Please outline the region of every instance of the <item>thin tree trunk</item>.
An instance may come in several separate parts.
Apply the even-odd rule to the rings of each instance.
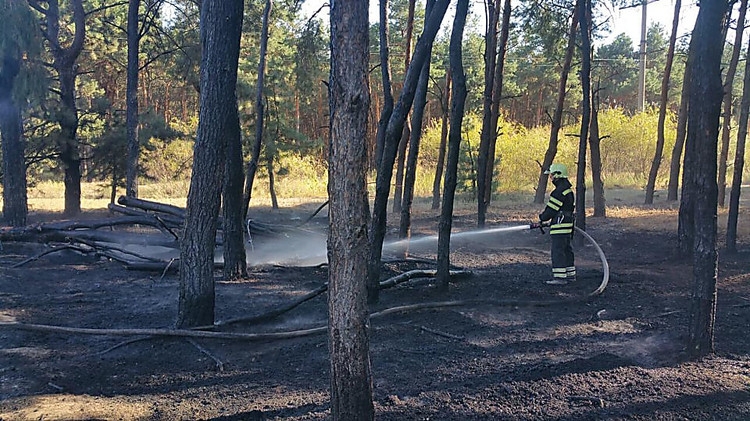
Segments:
[[[491,189],[491,176],[488,185],[487,172],[491,135],[497,132],[497,127],[492,125],[492,107],[495,99],[493,97],[497,56],[497,44],[498,34],[497,29],[498,25],[500,8],[498,4],[500,0],[487,0],[487,23],[485,31],[484,72],[483,111],[482,125],[477,162],[477,227],[484,227],[488,204],[486,200],[486,190]]]
[[[331,414],[333,420],[374,420],[373,389],[369,351],[369,318],[367,302],[368,233],[369,209],[366,181],[367,155],[366,135],[370,98],[368,82],[368,1],[333,2],[331,8],[331,69],[329,85],[330,93],[329,203],[329,226],[328,257],[329,263],[328,330],[331,376]]]
[[[439,208],[441,195],[440,191],[443,174],[446,151],[447,147],[449,109],[452,86],[452,80],[449,68],[446,72],[446,79],[445,92],[441,101],[441,134],[438,155],[433,183],[432,196],[432,204],[431,209],[435,210]]]
[[[215,294],[213,273],[215,243],[227,151],[227,134],[235,129],[237,120],[236,85],[243,12],[243,0],[203,0],[200,19],[202,47],[199,121],[194,151],[193,168],[185,215],[185,224],[180,249],[180,278],[177,323],[178,328],[212,325],[214,321]]]
[[[389,48],[388,35],[389,31],[388,16],[388,0],[380,0],[379,4],[380,24],[379,32],[380,36],[380,61],[383,95],[383,106],[379,120],[376,138],[375,161],[376,170],[378,168],[382,159],[383,149],[388,122],[393,111],[394,105],[394,100],[392,92],[390,67],[389,62]]]
[[[138,197],[138,171],[140,147],[138,135],[138,127],[139,123],[138,114],[138,101],[139,43],[140,39],[138,15],[141,0],[129,0],[128,5],[127,40],[127,75],[126,98],[126,120],[127,154],[126,177],[126,195],[132,197]]]
[[[275,141],[272,138],[268,140],[266,147],[266,154],[265,154],[267,170],[269,179],[269,194],[271,198],[272,205],[272,209],[279,209],[278,201],[275,190],[274,165],[274,162],[276,151]],[[278,123],[276,136],[279,137],[278,128]]]
[[[745,19],[748,0],[740,0],[739,14],[736,25],[735,39],[734,41],[732,55],[727,71],[723,89],[724,89],[722,121],[721,144],[718,165],[718,205],[724,207],[725,203],[726,181],[727,165],[732,115],[732,91],[741,49],[742,39],[745,26]]]
[[[662,78],[659,114],[658,119],[657,140],[655,153],[650,170],[646,188],[645,204],[653,204],[655,186],[659,168],[663,157],[663,152],[665,141],[665,125],[668,95],[669,91],[672,65],[673,64],[675,47],[681,7],[681,0],[675,0],[674,13],[673,18],[672,27],[664,72]]]
[[[677,201],[679,185],[682,156],[685,145],[687,130],[687,123],[688,101],[690,89],[691,71],[691,59],[688,54],[682,86],[680,104],[678,112],[678,119],[676,131],[676,137],[671,156],[667,201]]]
[[[576,8],[579,14],[580,30],[582,42],[581,49],[582,66],[581,67],[582,103],[582,115],[579,142],[577,174],[576,185],[576,226],[585,231],[586,229],[586,214],[585,209],[586,187],[585,183],[586,163],[586,153],[591,116],[591,88],[590,84],[591,66],[591,45],[590,41],[591,15],[591,0],[578,0],[578,4]]]
[[[599,100],[598,102],[599,85],[598,81],[593,98],[591,112],[590,133],[589,138],[591,162],[594,209],[593,217],[606,217],[606,202],[601,169],[602,164],[600,148],[601,137],[599,131],[598,118]]]
[[[414,187],[416,179],[417,163],[418,156],[423,124],[423,118],[427,101],[427,95],[431,60],[428,55],[421,72],[415,97],[414,109],[412,115],[412,121],[413,125],[409,141],[408,153],[401,210],[399,232],[399,238],[409,238],[410,232],[411,213],[414,194]],[[434,0],[428,0],[426,6],[425,19],[428,17],[434,5]]]
[[[268,38],[268,22],[272,7],[272,0],[266,0],[263,15],[259,57],[257,89],[255,105],[256,109],[256,125],[255,138],[250,160],[247,166],[243,202],[243,218],[247,219],[247,215],[251,198],[255,175],[259,164],[263,136],[264,122],[264,103],[263,99],[264,79]]]
[[[460,148],[462,124],[465,104],[467,95],[466,78],[463,67],[462,52],[462,39],[468,11],[469,0],[458,0],[451,35],[449,47],[451,74],[453,75],[454,89],[451,107],[451,119],[443,198],[438,233],[437,266],[436,280],[440,291],[447,292],[450,278],[450,246],[453,208],[457,181],[457,172]]]
[[[499,113],[500,103],[502,99],[504,76],[504,66],[509,36],[511,9],[511,0],[504,0],[503,16],[495,70],[493,101],[491,109],[491,122],[490,126],[495,129],[490,133],[490,142],[488,150],[487,162],[486,179],[485,183],[488,187],[485,191],[484,200],[488,207],[491,203],[493,188],[492,190],[493,177],[495,165],[495,158],[497,138],[500,134],[498,130]]]
[[[383,154],[376,180],[376,187],[372,219],[370,256],[368,268],[368,302],[374,302],[378,301],[379,293],[380,264],[382,253],[382,248],[385,237],[387,218],[387,203],[390,190],[390,186],[398,144],[403,128],[414,98],[417,84],[423,63],[431,53],[432,45],[448,6],[450,0],[437,0],[434,8],[416,45],[414,54],[407,71],[402,91],[389,121],[386,131]]]
[[[24,226],[28,215],[27,182],[25,160],[24,156],[25,146],[23,135],[23,126],[21,112],[12,97],[12,93],[15,80],[21,68],[20,51],[11,51],[12,47],[7,47],[3,54],[3,61],[0,67],[0,134],[2,134],[3,186],[3,220],[5,224],[16,227]]]
[[[692,166],[688,167],[686,158],[685,172],[692,180],[692,185],[695,189],[693,202],[694,226],[693,261],[693,283],[690,313],[688,352],[691,356],[698,358],[714,352],[714,327],[716,308],[716,289],[718,254],[717,249],[717,145],[722,98],[721,61],[723,39],[721,35],[723,23],[727,17],[728,4],[724,0],[702,1],[693,35],[693,65],[691,91],[689,106],[688,143],[692,143],[687,152],[693,152]]]
[[[730,195],[727,226],[726,241],[726,247],[728,252],[735,253],[737,250],[736,244],[737,240],[737,228],[739,212],[740,199],[746,140],[748,131],[748,116],[750,113],[750,66],[746,65],[745,68],[743,82],[743,88],[736,148],[734,162],[734,170]],[[750,58],[750,49],[748,49],[746,64]]]
[[[567,82],[575,49],[576,33],[579,23],[579,12],[577,8],[580,7],[580,1],[576,1],[576,7],[571,18],[571,22],[570,31],[568,35],[568,43],[558,86],[558,93],[556,105],[551,124],[550,141],[541,166],[534,201],[534,203],[540,204],[544,203],[546,193],[548,177],[544,172],[552,163],[557,153],[559,134],[561,127],[563,110],[566,93]]]
[[[412,130],[410,117],[407,115],[398,148],[396,171],[394,191],[393,212],[400,213],[401,211],[403,196],[403,187],[404,171],[407,147],[410,139]],[[405,57],[404,64],[405,74],[408,69],[411,58],[412,35],[413,31],[415,6],[415,0],[409,0],[408,7],[408,11],[405,41]]]

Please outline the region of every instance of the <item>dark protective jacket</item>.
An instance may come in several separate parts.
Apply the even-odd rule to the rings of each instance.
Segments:
[[[571,184],[567,178],[558,178],[553,180],[555,188],[552,192],[544,210],[539,216],[540,221],[545,221],[552,220],[550,227],[550,234],[572,234],[574,221],[574,208],[575,202],[574,195]]]

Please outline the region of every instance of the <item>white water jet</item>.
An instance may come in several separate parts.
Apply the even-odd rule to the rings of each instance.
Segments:
[[[490,228],[485,229],[451,233],[451,240],[455,240],[478,237],[494,234],[529,230],[530,226],[527,224],[515,226]],[[418,238],[404,239],[391,242],[384,244],[384,250],[399,250],[408,247],[426,246],[434,243],[436,244],[439,237],[438,235],[432,235]]]

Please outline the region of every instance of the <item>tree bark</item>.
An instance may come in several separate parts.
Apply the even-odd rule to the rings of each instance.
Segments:
[[[645,204],[653,204],[654,193],[657,175],[663,156],[663,152],[665,141],[665,126],[667,103],[670,84],[671,72],[672,67],[681,7],[681,0],[676,0],[675,2],[672,26],[664,72],[662,77],[659,114],[658,119],[657,138],[656,149],[650,170],[646,188]]]
[[[599,87],[598,83],[594,93],[592,104],[589,140],[591,163],[594,210],[593,216],[598,217],[606,217],[606,203],[604,185],[601,168],[602,164],[600,146],[601,140],[598,122],[598,115],[599,103],[598,99]]]
[[[499,18],[499,0],[487,0],[487,25],[485,30],[484,77],[482,127],[480,135],[480,142],[477,160],[477,227],[484,227],[488,204],[486,200],[486,190],[491,189],[491,176],[487,180],[488,163],[491,135],[497,131],[497,127],[492,127],[492,111],[495,76],[495,70],[497,62],[497,44],[498,34],[497,30]]]
[[[138,171],[140,147],[139,141],[138,94],[139,60],[139,43],[140,39],[138,15],[141,0],[129,0],[128,5],[127,38],[127,75],[126,98],[126,130],[127,144],[126,187],[126,195],[132,197],[138,197]]]
[[[582,102],[582,113],[578,155],[578,162],[576,180],[576,192],[575,196],[576,204],[576,226],[582,230],[586,231],[586,215],[585,208],[586,188],[585,184],[586,162],[586,153],[591,117],[591,86],[590,82],[591,70],[591,54],[590,31],[592,19],[591,12],[591,0],[578,0],[576,9],[579,15],[581,39],[582,39],[581,52],[582,63],[581,68]]]
[[[468,11],[469,0],[458,0],[449,46],[450,66],[454,84],[453,98],[451,105],[451,118],[442,207],[438,229],[437,272],[436,277],[439,291],[447,292],[450,278],[450,246],[453,208],[457,181],[457,171],[460,151],[461,133],[464,110],[467,95],[466,78],[463,67],[462,52],[462,39]]]
[[[724,207],[725,203],[726,181],[727,165],[729,146],[732,115],[732,102],[733,98],[732,91],[741,48],[743,34],[745,27],[745,19],[748,0],[740,0],[739,14],[736,25],[735,38],[731,57],[723,87],[724,90],[722,119],[721,144],[718,165],[718,205]]]
[[[687,131],[688,102],[690,94],[690,85],[692,77],[692,57],[689,51],[687,58],[681,92],[681,96],[676,133],[676,139],[671,156],[670,171],[667,201],[677,201],[679,185],[682,156],[685,146]],[[678,244],[680,235],[679,234],[682,230],[678,227]],[[682,202],[686,200],[683,196],[680,205],[682,207]],[[690,43],[692,46],[693,37],[691,37]]]
[[[503,90],[505,58],[509,39],[510,20],[511,12],[511,0],[504,0],[503,16],[495,70],[493,100],[491,108],[491,127],[495,129],[490,132],[490,141],[487,153],[487,168],[485,178],[485,182],[488,187],[485,191],[484,200],[487,207],[490,205],[493,191],[492,184],[494,175],[495,161],[496,145],[499,134],[498,124],[500,112],[500,103],[502,99]]]
[[[236,84],[243,11],[243,2],[239,0],[203,0],[200,21],[202,46],[199,123],[194,151],[194,163],[186,210],[185,226],[180,253],[180,281],[177,326],[181,328],[210,325],[214,322],[214,300],[215,296],[213,272],[214,252],[227,145],[226,133],[232,130],[236,116]]]
[[[61,130],[61,135],[58,141],[59,157],[64,169],[64,215],[73,217],[81,212],[81,163],[77,133],[79,121],[78,112],[76,105],[75,83],[77,75],[77,68],[76,61],[83,48],[85,36],[85,15],[82,0],[71,0],[70,4],[73,11],[73,18],[75,29],[73,40],[68,47],[63,47],[60,40],[60,13],[58,0],[49,0],[46,12],[46,26],[43,33],[49,44],[53,58],[52,66],[58,74],[60,91],[60,109],[57,122]]]
[[[373,302],[378,301],[379,293],[380,262],[382,254],[382,246],[385,238],[387,217],[387,204],[397,147],[405,122],[413,101],[419,76],[424,62],[431,51],[433,42],[449,4],[450,0],[437,0],[434,8],[416,45],[414,54],[407,71],[402,91],[389,121],[386,131],[383,154],[376,180],[376,188],[370,237],[371,242],[368,275],[368,301]]]
[[[328,329],[331,375],[331,411],[333,420],[374,420],[373,387],[369,354],[369,317],[367,305],[367,281],[369,204],[366,184],[367,150],[366,135],[370,98],[368,82],[368,1],[333,2],[331,8],[331,69],[329,85],[330,110],[329,187],[329,232],[328,249],[329,271],[329,325]]]
[[[227,116],[227,125],[225,135],[226,148],[225,177],[223,188],[222,226],[223,238],[223,257],[224,261],[223,272],[224,279],[232,279],[243,278],[247,276],[247,264],[245,244],[245,237],[243,189],[244,174],[243,169],[241,132],[236,100],[233,100],[234,105]]]
[[[400,213],[401,211],[403,196],[403,185],[405,169],[406,152],[412,131],[412,125],[408,113],[399,142],[397,159],[396,172],[394,191],[393,212]],[[404,69],[405,75],[408,69],[411,56],[412,37],[414,22],[415,0],[408,0],[408,10],[405,39],[405,46]]]
[[[543,172],[552,164],[557,152],[559,133],[562,123],[562,116],[565,98],[566,94],[567,82],[575,49],[576,33],[579,23],[579,13],[580,1],[576,1],[576,7],[571,18],[571,22],[570,31],[568,35],[568,43],[558,86],[558,95],[555,110],[552,118],[551,125],[550,141],[542,163],[534,199],[534,203],[539,204],[544,203],[546,193],[548,176]]]
[[[427,103],[427,95],[431,60],[429,55],[423,65],[415,95],[415,100],[414,109],[412,115],[412,122],[413,126],[410,134],[405,176],[399,228],[399,238],[410,238],[410,231],[411,213],[414,194],[414,187],[416,179],[417,163],[422,132],[424,114]],[[428,0],[426,4],[426,10],[425,15],[427,19],[434,5],[434,0]]]
[[[243,218],[247,218],[248,211],[251,198],[255,175],[259,164],[263,136],[264,122],[264,104],[263,100],[264,78],[268,37],[268,23],[272,5],[272,0],[266,0],[263,16],[260,45],[257,88],[255,104],[256,112],[256,122],[255,139],[249,162],[247,168],[243,201]]]
[[[431,209],[435,210],[439,208],[441,195],[440,190],[442,182],[445,158],[447,146],[449,110],[452,85],[450,70],[446,71],[445,93],[441,99],[441,134],[438,155],[438,159],[436,164],[435,175],[433,180],[432,199]]]
[[[692,357],[701,357],[713,352],[714,325],[716,308],[717,246],[717,145],[722,98],[721,59],[723,39],[721,35],[723,24],[727,16],[728,4],[722,0],[705,0],[701,4],[693,35],[693,62],[691,92],[689,101],[688,144],[692,144],[686,152],[694,155],[689,168],[686,155],[685,175],[693,180],[691,184],[695,189],[693,203],[694,232],[693,255],[693,283],[690,313],[688,352]]]
[[[731,189],[728,215],[726,239],[726,248],[728,252],[733,253],[737,251],[736,243],[737,239],[737,228],[739,212],[739,203],[741,191],[742,177],[744,166],[744,160],[746,140],[748,131],[748,117],[750,113],[750,66],[745,66],[743,82],[743,89],[736,148],[734,163],[734,170]],[[746,57],[746,64],[750,58]]]
[[[15,227],[25,226],[28,213],[26,168],[24,155],[25,147],[21,114],[19,109],[13,99],[12,94],[14,84],[21,67],[20,52],[11,47],[7,47],[3,54],[3,62],[0,73],[0,132],[2,136],[3,178],[3,220],[5,224]]]
[[[388,38],[389,34],[388,13],[388,0],[379,0],[380,27],[379,28],[380,40],[379,44],[380,48],[380,61],[383,96],[383,105],[378,126],[376,138],[375,161],[375,168],[378,169],[382,158],[386,129],[394,107],[394,100],[392,92],[390,67],[389,62],[389,43]]]

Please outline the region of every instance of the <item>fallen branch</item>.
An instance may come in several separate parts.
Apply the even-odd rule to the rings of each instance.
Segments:
[[[124,336],[145,335],[157,337],[177,337],[239,340],[253,342],[289,339],[315,335],[327,332],[327,326],[292,331],[269,333],[249,333],[217,332],[200,330],[178,329],[110,329],[78,328],[37,324],[30,324],[13,321],[7,317],[0,317],[0,327],[6,327],[33,331],[111,336]],[[585,297],[578,299],[551,301],[494,300],[465,300],[423,303],[389,308],[370,314],[370,319],[376,319],[388,315],[428,309],[433,309],[475,305],[512,306],[544,306],[565,305],[587,301],[591,297]]]
[[[255,316],[236,318],[215,323],[215,326],[223,326],[240,323],[260,323],[274,318],[293,309],[301,304],[314,298],[328,290],[328,285],[326,282],[325,284],[312,291],[291,303],[280,307],[264,314]]]
[[[329,290],[327,283],[291,303],[257,316],[244,317],[232,319],[215,323],[215,326],[222,326],[239,323],[258,323],[267,321],[279,316],[295,308],[301,304]],[[380,289],[386,289],[415,278],[432,277],[436,276],[436,270],[413,270],[401,274],[380,282]],[[450,271],[451,277],[456,277],[471,276],[471,271]]]
[[[434,334],[442,337],[459,340],[464,340],[465,338],[464,336],[460,336],[454,335],[436,330],[428,328],[425,326],[420,326],[420,329],[426,332]]]
[[[217,371],[224,372],[224,365],[222,361],[215,356],[209,351],[196,342],[193,338],[187,338],[187,341],[195,347],[201,352],[206,355],[214,361],[216,365]]]
[[[312,220],[323,208],[329,204],[329,200],[327,200],[322,204],[307,218],[304,221],[297,225],[297,227],[300,227],[306,224]]]
[[[17,268],[36,260],[46,255],[65,250],[72,250],[87,254],[92,252],[93,250],[70,244],[58,246],[49,249],[21,261],[10,266],[10,268]]]

